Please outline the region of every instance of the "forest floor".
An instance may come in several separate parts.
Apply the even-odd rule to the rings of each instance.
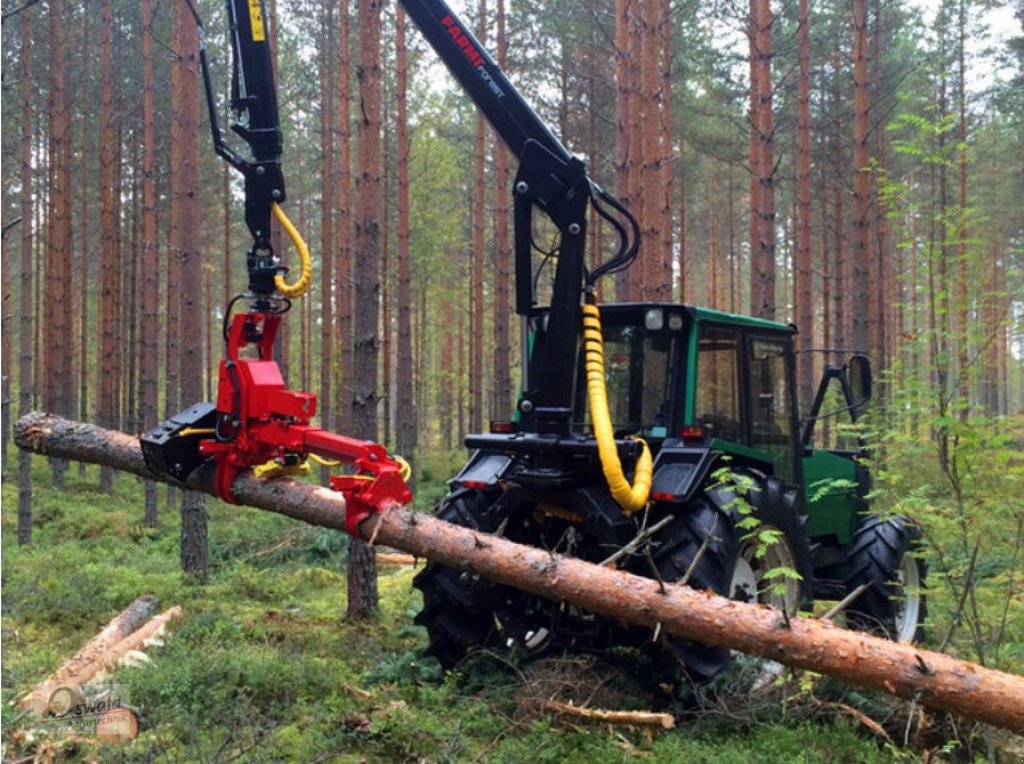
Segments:
[[[557,718],[541,707],[549,699],[613,709],[655,709],[655,698],[623,671],[592,659],[568,657],[512,666],[502,657],[482,654],[445,678],[434,660],[424,657],[425,631],[412,622],[420,606],[411,568],[380,567],[381,615],[372,625],[344,622],[346,538],[337,532],[303,526],[278,516],[209,500],[211,574],[208,586],[185,586],[178,567],[178,512],[163,511],[157,528],[142,525],[141,482],[119,475],[113,497],[99,493],[97,468],[70,467],[66,492],[52,491],[45,459],[35,461],[33,545],[16,545],[16,481],[3,481],[2,725],[5,761],[28,761],[45,749],[66,761],[183,762],[273,761],[404,762],[716,762],[862,762],[970,760],[985,756],[981,733],[885,698],[866,694],[809,673],[786,673],[764,688],[750,691],[751,666],[742,661],[703,692],[703,703],[670,708],[680,717],[675,729],[650,732],[624,726],[596,726]],[[143,593],[157,594],[163,608],[180,604],[185,616],[149,654],[151,664],[118,669],[112,681],[126,687],[139,720],[139,736],[131,743],[104,747],[79,739],[41,736],[14,706],[14,701],[70,657],[118,611]],[[1024,741],[996,734],[1000,761],[1024,761]],[[444,490],[438,482],[419,491],[424,504]]]

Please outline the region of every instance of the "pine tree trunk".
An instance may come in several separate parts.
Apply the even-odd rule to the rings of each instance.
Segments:
[[[510,180],[509,155],[506,147],[499,141],[495,147],[495,177],[494,181],[495,199],[494,222],[494,280],[495,286],[493,319],[494,327],[494,369],[493,373],[495,400],[492,413],[495,418],[500,419],[511,417],[513,413],[511,363],[511,340],[510,323],[513,319],[510,291],[510,279],[512,255],[510,237]],[[508,44],[505,25],[505,0],[497,0],[496,19],[496,37],[497,63],[504,71],[508,64]]]
[[[45,277],[46,321],[44,328],[46,358],[43,378],[44,399],[49,410],[62,415],[67,414],[71,379],[68,340],[71,328],[68,283],[70,276],[71,246],[71,215],[72,201],[70,165],[71,141],[70,114],[68,105],[66,52],[63,17],[66,11],[62,0],[50,8],[51,87],[49,97],[49,139],[48,152],[49,176],[48,229],[45,254]],[[63,489],[66,460],[50,460],[54,487]]]
[[[472,267],[470,279],[472,299],[471,306],[470,348],[471,356],[469,368],[470,402],[469,428],[473,432],[481,432],[483,428],[484,396],[484,288],[484,256],[486,221],[486,197],[485,171],[487,144],[485,120],[481,113],[477,117],[475,144],[475,173],[472,193],[473,205],[473,236]],[[482,45],[486,45],[486,21],[487,11],[486,0],[480,0],[478,7],[479,14],[477,36]]]
[[[202,335],[202,264],[199,234],[202,224],[202,211],[200,205],[199,143],[198,42],[197,31],[186,6],[178,5],[176,47],[180,69],[181,97],[177,104],[176,119],[180,140],[179,188],[181,195],[178,206],[181,273],[179,287],[181,298],[180,331],[183,341],[179,358],[182,400],[188,405],[203,399],[204,360],[199,339]],[[203,494],[187,490],[183,495],[181,510],[181,566],[186,579],[194,583],[205,583],[208,578],[207,521]]]
[[[809,22],[808,0],[799,0],[798,21],[799,64],[798,109],[798,185],[796,261],[794,271],[794,290],[796,309],[796,321],[799,331],[797,337],[798,347],[804,351],[815,346],[814,325],[812,249],[810,101]],[[807,353],[799,357],[798,370],[798,393],[802,411],[806,411],[812,401],[815,391],[812,356]]]
[[[957,0],[957,57],[958,79],[957,88],[958,110],[958,176],[959,186],[957,240],[957,259],[958,371],[959,418],[961,422],[966,422],[970,412],[970,385],[969,352],[971,337],[968,262],[968,179],[967,108],[965,50],[966,16],[965,0]]]
[[[77,268],[81,275],[78,306],[79,314],[78,368],[79,374],[78,409],[80,418],[89,420],[90,399],[89,364],[90,345],[95,335],[95,325],[89,320],[91,279],[94,265],[90,247],[90,233],[93,223],[90,217],[90,198],[95,178],[90,172],[82,170],[80,174],[80,200],[79,249],[81,261]],[[80,150],[83,157],[93,156],[91,139],[94,111],[91,104],[83,103],[81,107],[81,127]],[[82,2],[82,32],[83,36],[82,61],[90,62],[91,36],[90,23],[95,15],[89,7],[89,1]],[[80,476],[84,477],[85,465],[79,464]]]
[[[34,311],[39,305],[34,301],[33,236],[35,228],[33,220],[33,195],[36,185],[33,164],[33,94],[35,90],[32,72],[31,49],[33,13],[22,13],[19,23],[20,50],[19,91],[21,116],[19,141],[21,194],[20,205],[21,214],[20,243],[18,346],[18,416],[26,416],[34,407],[35,381],[33,365]],[[31,454],[27,451],[20,451],[18,461],[17,540],[21,546],[32,542],[32,497]]]
[[[630,142],[629,121],[630,91],[632,84],[630,78],[629,56],[631,52],[629,48],[630,0],[615,0],[615,29],[614,33],[615,53],[615,82],[616,86],[615,109],[615,179],[616,191],[623,204],[629,207],[633,201],[629,196],[629,148]],[[628,270],[616,275],[616,299],[620,302],[628,301],[632,294]]]
[[[775,319],[775,222],[774,182],[775,166],[773,143],[774,129],[771,70],[773,55],[772,27],[773,19],[770,0],[750,0],[749,40],[750,44],[751,117],[750,161],[751,169],[751,240],[750,309],[753,316],[769,319]]]
[[[396,115],[398,220],[397,225],[398,250],[397,319],[396,375],[398,383],[395,417],[397,424],[397,450],[412,465],[417,445],[417,427],[414,396],[416,373],[413,362],[411,263],[410,238],[410,194],[409,161],[411,145],[408,112],[408,60],[406,44],[406,13],[400,5],[396,10],[395,54],[396,58]]]
[[[336,388],[335,425],[340,432],[352,432],[352,415],[351,402],[355,394],[353,379],[355,362],[353,334],[353,278],[355,274],[352,245],[351,164],[351,101],[350,18],[350,3],[346,1],[339,6],[338,53],[337,72],[339,78],[337,128],[338,181],[336,190],[337,236],[337,276],[335,286],[338,302],[335,342],[340,349]]]
[[[638,139],[641,147],[640,166],[639,207],[643,241],[646,245],[646,254],[638,263],[643,273],[642,301],[658,301],[663,299],[664,287],[661,263],[663,255],[661,251],[664,195],[661,171],[663,149],[661,145],[662,134],[660,104],[661,70],[660,64],[661,36],[659,32],[660,0],[641,0],[640,69],[640,89],[639,102],[641,110]]]
[[[854,202],[852,228],[851,332],[849,340],[854,349],[865,351],[870,348],[873,323],[878,319],[872,312],[873,302],[870,296],[870,271],[874,257],[871,239],[871,175],[869,143],[869,93],[867,0],[852,0],[853,83],[854,94],[853,147],[853,182]]]
[[[360,61],[358,69],[360,108],[357,113],[358,169],[356,182],[355,261],[357,265],[354,282],[355,290],[354,352],[355,356],[354,393],[352,400],[352,435],[369,440],[377,440],[378,372],[380,299],[381,217],[381,67],[380,60],[381,8],[379,0],[358,0]],[[349,547],[347,617],[354,620],[365,620],[375,617],[378,605],[375,560],[371,549],[355,539]]]
[[[142,0],[143,29],[143,150],[142,235],[142,271],[140,351],[139,363],[141,422],[144,432],[157,424],[158,325],[159,297],[156,216],[155,140],[154,117],[155,112],[153,58],[153,0]],[[144,520],[147,525],[155,526],[158,518],[156,487],[154,481],[145,481]]]
[[[321,63],[320,77],[320,166],[325,169],[321,174],[321,208],[320,213],[321,259],[320,378],[319,415],[322,427],[329,430],[335,427],[333,415],[335,398],[332,388],[334,336],[334,275],[332,254],[335,250],[332,212],[336,196],[334,185],[335,174],[332,170],[334,149],[333,140],[335,112],[333,108],[334,86],[334,58],[331,54],[334,41],[334,22],[331,3],[325,3],[322,8],[323,16],[321,21],[320,52],[318,59]]]

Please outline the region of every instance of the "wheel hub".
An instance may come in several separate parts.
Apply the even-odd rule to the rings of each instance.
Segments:
[[[921,599],[920,595],[921,577],[917,560],[911,554],[905,553],[902,558],[896,577],[897,595],[895,601],[895,616],[896,638],[900,642],[912,642],[917,632],[920,617]]]

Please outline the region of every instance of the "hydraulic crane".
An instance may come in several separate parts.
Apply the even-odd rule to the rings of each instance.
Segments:
[[[339,460],[357,467],[357,475],[332,477],[332,486],[343,491],[354,510],[351,529],[371,510],[411,498],[399,474],[402,466],[379,445],[325,432],[309,424],[316,412],[315,394],[287,390],[273,356],[274,340],[283,315],[311,283],[311,262],[307,246],[282,209],[286,196],[281,160],[283,146],[266,15],[263,0],[226,0],[233,60],[231,90],[232,130],[250,146],[250,159],[233,150],[220,130],[205,45],[201,41],[200,62],[215,152],[244,177],[245,219],[253,240],[247,255],[249,290],[230,301],[225,318],[226,359],[221,360],[216,403],[195,405],[142,436],[143,448],[150,468],[182,481],[210,457],[217,461],[217,487],[224,500],[234,501],[230,486],[239,469],[258,468],[264,473],[296,468],[309,456]],[[526,435],[533,431],[548,449],[554,436],[557,450],[574,449],[569,433],[581,312],[581,287],[586,283],[588,321],[598,328],[591,349],[596,359],[601,353],[593,285],[600,276],[628,267],[638,252],[639,228],[630,213],[588,177],[584,164],[559,142],[443,0],[405,0],[403,6],[521,163],[514,184],[516,311],[526,319],[538,313],[531,270],[533,210],[542,209],[560,234],[550,309],[546,311],[544,339],[528,365],[527,383],[520,400],[516,447],[530,451],[540,443]],[[599,443],[607,474],[633,509],[643,504],[650,486],[651,460],[645,446],[634,441],[615,441],[604,404],[604,438]],[[586,217],[590,205],[613,224],[622,239],[619,253],[592,273],[585,270]],[[276,218],[299,251],[302,273],[291,285],[270,241],[271,217]],[[619,461],[619,451],[632,456],[642,453],[637,484],[632,498]],[[249,301],[249,310],[231,314],[236,302]],[[593,374],[599,388],[604,374]],[[243,357],[246,350],[255,350],[253,358]],[[189,3],[200,31],[201,21]],[[602,421],[598,405],[594,422]]]
[[[311,256],[303,239],[282,208],[286,198],[282,158],[283,139],[280,124],[267,19],[262,0],[227,0],[232,58],[231,105],[234,117],[232,130],[249,145],[249,158],[231,149],[219,126],[206,50],[200,33],[200,62],[215,152],[244,177],[245,220],[253,241],[247,253],[248,290],[232,299],[226,309],[223,332],[227,356],[220,362],[216,403],[198,403],[141,436],[143,452],[150,469],[184,482],[191,473],[212,458],[216,463],[216,485],[220,498],[235,504],[231,486],[238,471],[252,468],[265,475],[303,470],[308,458],[334,465],[343,463],[355,467],[355,474],[331,476],[331,487],[345,494],[347,529],[356,536],[359,523],[371,513],[411,501],[411,493],[405,482],[407,465],[378,444],[328,432],[310,424],[316,413],[316,394],[287,389],[274,355],[275,337],[292,300],[308,291],[312,274]],[[271,243],[271,218],[278,221],[295,246],[302,266],[299,278],[291,284],[285,280],[286,270]],[[202,25],[190,1],[189,6],[201,33]],[[233,312],[237,303],[249,303],[246,310]]]

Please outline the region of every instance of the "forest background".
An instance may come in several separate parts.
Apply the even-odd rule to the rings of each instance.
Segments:
[[[676,300],[799,324],[799,346],[869,349],[879,383],[870,428],[877,458],[876,491],[891,511],[923,517],[947,611],[935,616],[942,645],[1011,669],[1024,665],[1024,627],[1007,616],[1020,601],[1024,354],[1024,4],[949,0],[927,5],[873,0],[736,4],[676,0],[486,1],[464,8],[476,33],[563,141],[587,160],[592,175],[639,214],[645,242],[638,265],[603,292],[603,299]],[[183,2],[32,0],[3,7],[3,469],[12,472],[9,443],[13,416],[36,408],[137,432],[198,400],[212,400],[225,306],[245,285],[240,183],[211,150],[199,89],[196,30]],[[378,440],[412,459],[427,504],[461,459],[460,437],[512,414],[519,367],[518,329],[510,303],[510,159],[395,4],[274,1],[268,2],[282,113],[289,213],[313,246],[317,281],[287,320],[279,360],[290,386],[320,394],[320,423],[328,429]],[[180,561],[194,576],[208,577],[206,509],[173,491],[161,501],[150,484],[139,519],[156,528],[167,508],[180,511],[182,536],[202,543]],[[198,1],[226,125],[228,56],[222,3]],[[16,539],[32,542],[32,461],[20,454]],[[613,233],[593,224],[590,251],[607,253]],[[801,398],[808,399],[819,368],[801,367]],[[66,487],[68,465],[51,462],[49,483]],[[96,487],[102,495],[115,490],[113,473],[102,470]]]

